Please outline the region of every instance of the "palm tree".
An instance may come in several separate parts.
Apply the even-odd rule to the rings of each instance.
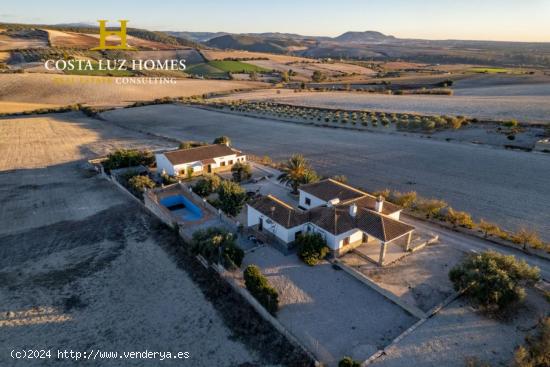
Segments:
[[[278,181],[292,188],[292,193],[297,194],[299,185],[317,181],[318,177],[314,170],[310,166],[308,161],[300,154],[293,154],[287,162],[285,162],[282,169],[283,173],[278,177]]]

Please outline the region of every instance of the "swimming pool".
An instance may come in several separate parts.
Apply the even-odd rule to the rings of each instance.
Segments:
[[[203,216],[202,210],[189,199],[182,195],[174,195],[163,198],[159,202],[168,209],[175,215],[181,218],[186,221],[193,221],[201,219]]]

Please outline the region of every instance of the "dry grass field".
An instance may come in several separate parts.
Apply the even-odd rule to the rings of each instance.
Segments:
[[[8,118],[0,120],[0,170],[40,168],[104,154],[118,147],[151,147],[158,148],[167,146],[167,142],[137,134],[87,117],[80,112],[68,113],[35,116],[16,118]]]
[[[52,30],[46,30],[48,32],[50,43],[52,47],[66,47],[84,49],[88,49],[99,46],[98,45],[99,34],[89,34]],[[171,46],[161,43],[138,38],[128,35],[127,38],[128,45],[134,47],[162,50],[170,50],[178,47]],[[107,44],[116,45],[119,43],[118,38],[114,37],[107,38]]]
[[[17,37],[13,37],[5,34],[0,34],[0,51],[4,51],[18,49],[43,48],[48,47],[48,43],[45,39],[37,38]]]
[[[30,74],[10,74],[0,75],[0,104],[0,112],[15,112],[15,105],[10,106],[10,103],[34,103],[38,101],[42,104],[65,105],[77,103],[84,103],[96,106],[120,106],[130,104],[137,101],[142,101],[165,97],[189,96],[212,92],[220,92],[236,89],[257,88],[266,85],[259,82],[209,80],[187,79],[178,79],[176,84],[138,85],[122,85],[116,84],[116,77],[63,76],[46,74],[28,73]]]
[[[43,108],[51,108],[60,107],[60,105],[56,104],[35,103],[17,102],[10,102],[0,101],[0,112],[5,113],[16,113],[24,111],[30,111]]]

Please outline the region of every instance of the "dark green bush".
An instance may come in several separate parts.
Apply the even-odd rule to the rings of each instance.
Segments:
[[[149,151],[145,151],[132,149],[119,149],[114,152],[109,154],[106,161],[103,162],[103,166],[106,171],[122,168],[137,166],[141,165],[145,166],[149,166],[154,163],[155,159],[153,154]]]
[[[214,175],[204,175],[204,177],[199,180],[193,187],[193,191],[200,196],[204,197],[208,196],[214,192],[218,189],[221,181],[219,177]]]
[[[240,266],[244,257],[244,251],[236,245],[235,238],[233,234],[221,228],[212,227],[207,229],[197,231],[193,233],[192,246],[193,253],[201,255],[210,262],[220,263],[226,267],[231,268]]]
[[[250,164],[246,163],[236,162],[231,169],[234,181],[239,182],[249,180],[252,176],[252,169]]]
[[[298,236],[296,240],[297,249],[299,257],[308,265],[313,266],[326,257],[329,252],[329,248],[327,247],[326,242],[323,238],[319,233],[306,233]]]
[[[222,181],[219,186],[217,190],[219,203],[219,208],[227,214],[227,215],[234,216],[238,215],[242,208],[245,202],[246,198],[246,194],[239,184],[229,181]]]
[[[532,285],[540,279],[539,268],[529,266],[525,261],[519,261],[513,256],[507,256],[491,251],[469,256],[463,263],[456,266],[448,273],[456,291],[462,290],[471,301],[489,311],[494,312],[503,312],[511,305],[523,300],[525,296],[523,285]]]
[[[155,182],[151,180],[148,176],[139,175],[135,175],[128,179],[128,187],[133,194],[139,197],[143,197],[143,192],[147,189],[151,189],[155,187]]]
[[[348,356],[345,357],[339,361],[338,366],[339,367],[360,367],[360,363],[354,360],[350,357],[346,357]]]
[[[277,311],[279,306],[278,292],[274,288],[270,286],[267,279],[256,265],[250,265],[245,269],[244,274],[245,286],[254,297],[265,307],[267,311],[274,315]]]

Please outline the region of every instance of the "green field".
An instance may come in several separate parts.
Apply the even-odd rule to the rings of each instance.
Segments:
[[[239,73],[243,72],[241,73],[260,72],[258,73],[265,72],[269,72],[270,70],[254,65],[238,61],[213,60],[208,63],[209,65],[226,72]]]
[[[204,76],[215,78],[220,78],[227,77],[227,73],[224,71],[210,65],[206,63],[201,63],[199,64],[193,65],[186,68],[185,73],[190,74]]]
[[[238,61],[234,61],[214,60],[207,63],[202,63],[190,66],[184,71],[189,74],[204,76],[211,78],[223,78],[227,77],[229,72],[234,73],[245,73],[256,72],[258,73],[269,72],[270,70],[254,65]]]
[[[133,76],[136,74],[130,70],[98,70],[100,65],[96,62],[92,63],[93,70],[64,70],[65,74],[74,75],[78,75],[101,76],[105,76],[124,77]]]

